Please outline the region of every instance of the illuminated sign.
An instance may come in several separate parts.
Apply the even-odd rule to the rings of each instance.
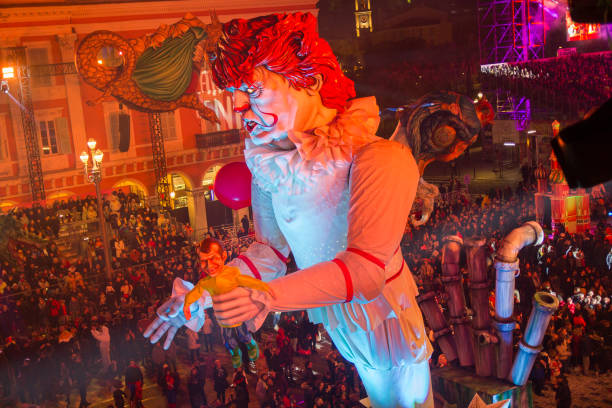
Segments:
[[[578,41],[596,39],[600,37],[601,29],[601,25],[597,24],[584,24],[573,22],[568,11],[566,14],[566,23],[567,41]]]

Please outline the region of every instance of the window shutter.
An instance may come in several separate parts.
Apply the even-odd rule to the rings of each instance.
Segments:
[[[175,140],[177,136],[175,126],[175,114],[174,110],[169,112],[165,112],[161,114],[162,131],[164,136],[164,140]]]
[[[47,48],[27,48],[27,54],[29,65],[49,65],[49,54]],[[31,80],[34,87],[45,86],[51,86],[51,76],[33,76]]]
[[[67,154],[72,153],[71,144],[68,128],[67,119],[63,117],[59,117],[54,120],[59,153],[63,154]]]
[[[109,136],[111,149],[114,151],[118,149],[119,143],[119,116],[120,112],[111,112],[109,115],[109,130],[110,134]]]

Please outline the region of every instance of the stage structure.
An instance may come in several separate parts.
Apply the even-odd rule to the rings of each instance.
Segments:
[[[545,40],[544,9],[543,0],[478,0],[479,17],[478,22],[481,72],[487,72],[487,66],[494,64],[502,64],[525,61],[542,58]],[[497,119],[516,121],[517,130],[525,130],[531,118],[531,108],[529,99],[524,96],[515,94],[505,89],[497,84],[493,84],[492,89],[484,90],[491,94],[495,94],[494,105],[496,107]]]
[[[553,152],[549,156],[550,165],[550,171],[540,162],[534,173],[537,183],[537,191],[534,195],[535,202],[536,218],[538,222],[545,225],[549,224],[554,231],[559,231],[561,224],[568,233],[583,233],[589,230],[590,222],[590,215],[589,194],[582,188],[570,190],[562,170]],[[556,120],[551,124],[554,138],[558,135],[560,128],[560,123]]]
[[[537,180],[537,191],[534,196],[536,209],[536,219],[541,223],[550,225],[553,231],[558,231],[561,226],[569,233],[583,233],[589,230],[590,222],[590,214],[589,195],[584,188],[574,189],[570,190],[563,173],[553,153],[551,153],[550,159],[550,172],[541,164],[535,169],[535,176]]]

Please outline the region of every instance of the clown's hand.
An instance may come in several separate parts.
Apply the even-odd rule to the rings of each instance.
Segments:
[[[214,311],[218,321],[221,325],[230,326],[246,323],[249,330],[254,331],[258,329],[263,323],[270,309],[270,305],[273,299],[271,294],[258,290],[242,287],[238,287],[229,292],[212,297]]]
[[[188,321],[183,312],[185,294],[194,287],[191,283],[179,279],[175,279],[172,297],[162,304],[156,311],[157,317],[149,325],[145,330],[143,334],[145,338],[150,338],[151,343],[156,343],[166,333],[166,337],[163,348],[167,350],[170,346],[179,328],[185,325],[195,332],[199,331],[204,321],[203,312],[204,304],[201,300],[190,305],[191,318]]]
[[[155,343],[160,340],[165,333],[166,337],[163,348],[167,351],[179,328],[183,326],[187,321],[183,313],[184,296],[171,297],[157,309],[157,317],[146,329],[144,333],[145,338],[150,338],[151,343]],[[198,307],[197,303],[194,303],[191,310],[196,311]]]

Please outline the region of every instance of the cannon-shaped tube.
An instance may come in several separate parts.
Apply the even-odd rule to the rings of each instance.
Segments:
[[[523,386],[527,381],[536,358],[542,347],[542,341],[545,334],[552,315],[557,309],[559,305],[558,299],[554,296],[546,292],[537,292],[534,297],[534,305],[522,340],[519,344],[519,349],[510,374],[509,379],[516,385]]]
[[[523,247],[533,244],[538,245],[543,242],[544,235],[541,226],[533,221],[529,221],[509,233],[503,240],[495,258],[496,278],[495,305],[495,326],[498,334],[499,342],[497,365],[497,378],[508,378],[512,356],[512,331],[514,327],[514,321],[512,317],[514,305],[515,276],[519,272],[518,253]]]
[[[428,325],[433,330],[435,340],[450,363],[457,359],[457,354],[456,345],[452,333],[436,300],[434,291],[430,291],[418,296],[417,301]]]
[[[442,275],[441,279],[444,284],[445,290],[449,296],[448,305],[451,322],[453,326],[459,361],[461,366],[470,366],[474,364],[472,335],[466,311],[466,304],[459,265],[461,247],[463,240],[457,236],[448,236],[444,238],[445,243],[442,252]]]
[[[497,344],[498,340],[496,336],[487,330],[478,330],[474,329],[474,354],[476,375],[486,377],[493,375],[494,371],[495,353],[495,344]]]

